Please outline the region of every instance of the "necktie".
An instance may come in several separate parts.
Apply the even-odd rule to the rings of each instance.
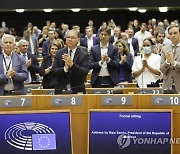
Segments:
[[[174,56],[175,56],[178,46],[174,46],[173,48],[173,52]]]
[[[72,55],[72,50],[70,50],[69,52],[70,58]]]
[[[25,59],[26,61],[27,59],[27,58],[26,54],[23,54],[23,55]]]
[[[69,54],[71,58],[71,60],[73,60],[72,53],[72,49],[71,51],[70,49]]]
[[[67,90],[71,90],[71,81],[70,83],[71,77],[71,71],[69,69],[68,74],[68,80],[67,87],[66,85]],[[69,50],[69,54],[72,61],[72,50]]]

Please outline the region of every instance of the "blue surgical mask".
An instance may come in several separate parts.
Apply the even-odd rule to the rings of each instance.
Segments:
[[[151,53],[151,47],[143,47],[143,50],[145,54],[147,54]]]

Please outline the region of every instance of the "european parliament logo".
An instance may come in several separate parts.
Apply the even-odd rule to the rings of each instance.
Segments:
[[[35,150],[52,150],[56,149],[56,135],[54,131],[54,130],[46,125],[38,123],[32,122],[26,122],[22,123],[16,124],[8,128],[5,133],[5,139],[9,145],[10,145],[18,149],[30,151]]]

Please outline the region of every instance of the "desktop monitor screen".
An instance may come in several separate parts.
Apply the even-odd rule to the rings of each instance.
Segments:
[[[91,110],[89,114],[89,139],[88,154],[157,154],[171,154],[171,150],[172,151],[170,142],[172,130],[171,129],[172,126],[171,121],[172,115],[172,111],[154,111],[130,110],[126,111],[116,110],[104,110],[106,111],[100,110]]]
[[[0,153],[5,154],[11,154],[9,153],[16,154],[72,154],[71,141],[71,136],[70,115],[70,111],[44,111],[38,112],[32,111],[34,112],[12,112],[0,113]]]

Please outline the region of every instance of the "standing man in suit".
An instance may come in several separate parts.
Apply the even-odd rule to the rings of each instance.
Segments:
[[[75,30],[69,30],[66,36],[66,41],[67,47],[62,49],[58,51],[55,58],[53,67],[52,72],[56,75],[57,79],[57,83],[55,89],[55,94],[62,93],[62,91],[67,89],[67,90],[71,89],[72,91],[72,93],[76,93],[81,92],[86,93],[85,88],[85,83],[86,77],[89,71],[89,54],[81,48],[78,45],[80,38],[79,33]]]
[[[130,46],[129,47],[130,52],[135,54],[133,54],[131,55],[137,56],[137,54],[139,51],[139,46],[138,41],[135,37],[134,39],[134,30],[132,28],[128,28],[128,42]]]
[[[83,46],[89,49],[87,50],[90,51],[91,47],[95,45],[99,44],[99,38],[97,37],[93,37],[93,31],[92,27],[86,27],[85,31],[86,33],[86,37],[80,39],[80,46]]]
[[[47,40],[43,42],[42,49],[42,55],[43,57],[49,55],[49,48],[52,42],[54,42],[56,40],[55,37],[55,31],[53,30],[49,30],[48,32],[48,36]]]
[[[18,45],[20,52],[21,55],[24,56],[25,59],[28,72],[28,79],[24,82],[26,83],[37,82],[37,78],[36,73],[39,73],[39,64],[37,60],[37,57],[34,55],[27,52],[28,50],[28,42],[26,40],[22,39],[18,42]]]
[[[111,36],[109,42],[113,44],[114,46],[117,40],[122,38],[121,33],[121,28],[120,27],[116,27],[112,30],[114,31],[113,36]]]
[[[168,32],[170,39],[172,43],[163,47],[162,49],[161,58],[161,67],[160,69],[163,74],[163,89],[167,89],[172,88],[178,93],[180,92],[180,83],[179,85],[180,79],[180,27],[178,26],[170,26],[168,30]]]
[[[100,44],[92,47],[90,53],[90,68],[93,69],[91,80],[92,87],[94,88],[109,87],[113,87],[119,82],[118,75],[119,61],[120,61],[117,47],[109,43],[109,39],[111,34],[111,30],[108,28],[101,28],[99,38],[100,36]]]
[[[38,46],[38,42],[35,36],[33,35],[32,30],[31,28],[27,28],[29,29],[25,31],[24,34],[24,39],[28,41],[29,44],[28,49],[28,53],[35,55],[37,56],[35,57],[39,57]]]
[[[13,50],[15,46],[15,37],[11,35],[7,34],[4,34],[2,38],[2,52],[0,55],[0,95],[9,95],[13,92],[11,91],[21,91],[22,94],[24,94],[24,82],[28,77],[27,69],[26,66],[24,58],[20,55],[13,52]]]

